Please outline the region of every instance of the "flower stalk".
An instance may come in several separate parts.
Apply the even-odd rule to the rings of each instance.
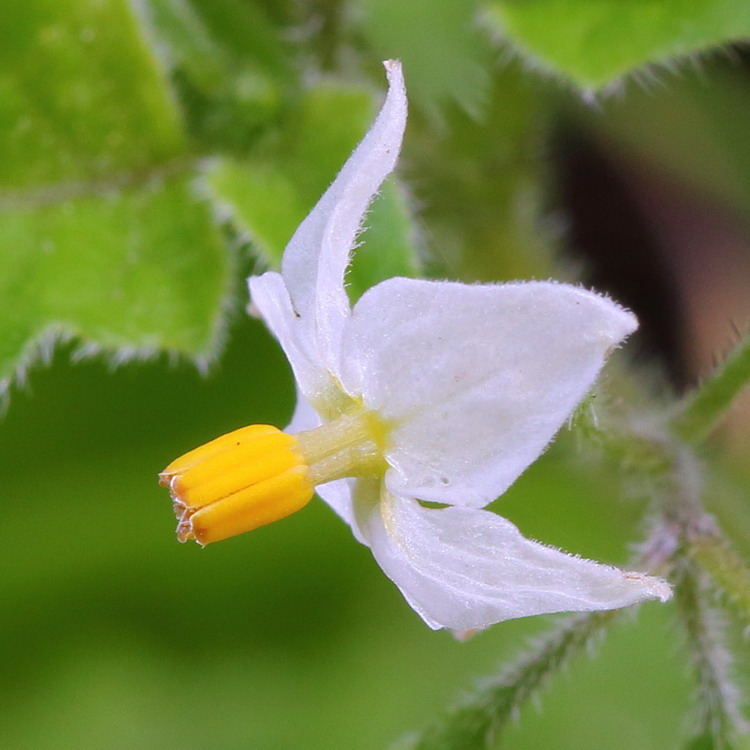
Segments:
[[[535,641],[511,663],[503,667],[497,675],[483,680],[443,717],[419,734],[406,738],[398,747],[404,750],[452,750],[456,748],[478,749],[496,747],[503,730],[526,702],[544,688],[548,680],[580,654],[596,643],[619,616],[620,611],[609,611],[574,615],[561,622]]]
[[[716,587],[723,592],[727,602],[731,605],[746,628],[750,627],[750,569],[734,548],[718,532],[708,535],[702,535],[693,539],[687,552],[711,577]]]
[[[671,430],[683,443],[698,446],[707,440],[730,409],[733,401],[750,383],[750,335],[746,335],[735,348],[704,383],[685,398],[676,414],[671,421]]]
[[[675,599],[685,630],[689,652],[696,680],[697,691],[695,725],[695,735],[709,741],[709,747],[728,750],[735,747],[737,738],[747,732],[747,725],[741,714],[740,701],[741,694],[731,676],[732,660],[726,647],[725,623],[721,614],[709,601],[710,594],[705,572],[683,553],[678,559],[675,576]]]

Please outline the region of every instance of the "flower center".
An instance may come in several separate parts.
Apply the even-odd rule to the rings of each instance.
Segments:
[[[295,436],[268,425],[252,425],[226,434],[176,459],[159,476],[161,485],[169,487],[178,521],[177,535],[181,543],[193,539],[203,546],[282,519],[303,507],[312,499],[315,485],[346,477],[380,476],[385,471],[386,465],[383,456],[386,429],[375,415],[357,407],[336,420]]]

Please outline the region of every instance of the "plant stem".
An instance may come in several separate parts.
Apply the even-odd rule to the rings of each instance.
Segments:
[[[739,708],[739,693],[729,674],[731,659],[724,646],[724,624],[718,611],[714,609],[709,601],[704,572],[691,560],[684,555],[679,558],[676,568],[675,598],[685,628],[691,660],[697,678],[698,692],[696,703],[697,717],[696,738],[702,739],[706,747],[722,750],[735,747],[736,738],[747,729]]]
[[[743,620],[746,626],[750,626],[750,569],[735,551],[723,538],[714,535],[698,537],[692,541],[689,551],[691,555],[707,573],[711,576],[715,583],[726,595],[729,603],[733,606],[736,612]]]
[[[502,668],[499,674],[485,680],[470,694],[433,725],[417,736],[410,737],[406,747],[416,750],[475,750],[492,747],[499,733],[527,699],[543,686],[547,679],[602,634],[622,610],[613,610],[577,615],[566,619],[562,624],[545,634],[514,662]]]
[[[692,445],[699,445],[707,439],[727,412],[736,396],[750,383],[750,335],[747,335],[740,343],[717,368],[707,380],[683,401],[681,408],[671,421],[672,432],[681,440]]]

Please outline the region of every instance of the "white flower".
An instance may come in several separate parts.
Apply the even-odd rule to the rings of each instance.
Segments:
[[[406,98],[399,62],[386,62],[390,89],[375,123],[321,199],[295,233],[284,253],[281,272],[250,278],[251,298],[288,356],[298,385],[298,405],[286,433],[256,426],[230,434],[175,461],[161,476],[170,487],[180,516],[179,536],[206,543],[270,522],[303,506],[316,491],[349,525],[430,628],[477,629],[507,619],[543,613],[613,609],[651,598],[668,599],[671,590],[662,580],[581,559],[524,538],[512,523],[482,508],[504,492],[543,450],[593,384],[609,352],[637,327],[636,318],[609,299],[566,284],[539,282],[481,285],[394,278],[370,288],[351,309],[344,286],[344,277],[366,207],[397,160],[406,120]],[[447,505],[440,509],[425,507],[421,501]]]

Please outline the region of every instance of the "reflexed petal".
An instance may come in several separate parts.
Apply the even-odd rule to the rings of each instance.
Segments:
[[[353,477],[332,481],[316,487],[316,492],[350,527],[356,539],[363,543],[363,539],[355,519],[354,509],[354,493],[357,481]],[[298,388],[297,402],[292,419],[284,431],[294,434],[321,426],[322,421],[319,415],[310,405]]]
[[[316,487],[317,494],[349,525],[354,536],[360,543],[366,544],[358,519],[360,515],[356,510],[359,506],[370,508],[377,504],[380,493],[380,479],[358,479],[350,478],[333,481]]]
[[[319,356],[331,372],[337,375],[341,329],[350,312],[349,303],[343,284],[345,271],[366,209],[384,179],[393,168],[398,156],[406,120],[406,99],[400,63],[388,60],[386,67],[390,86],[385,102],[374,124],[345,164],[332,184],[294,234],[284,253],[282,264],[282,273],[291,297],[293,307],[309,341],[317,341]]]
[[[319,360],[313,343],[310,339],[292,308],[288,292],[280,273],[268,272],[261,276],[251,277],[249,283],[252,302],[259,310],[267,326],[278,340],[290,363],[298,386],[308,401],[322,416],[326,416],[340,404],[344,402],[345,396]],[[297,416],[296,411],[293,422]]]
[[[285,432],[293,434],[313,429],[319,426],[322,422],[321,418],[297,386],[297,400],[294,412],[290,422],[284,429]]]
[[[422,508],[415,500],[390,496],[372,509],[366,519],[361,520],[365,538],[380,566],[399,588],[409,603],[430,627],[463,630],[482,628],[504,620],[545,613],[614,609],[652,598],[667,599],[672,595],[665,581],[638,573],[631,573],[570,555],[524,538],[512,523],[488,511],[462,507],[451,507],[439,510]]]
[[[325,483],[316,487],[316,491],[320,498],[334,510],[351,528],[353,534],[359,542],[364,543],[363,537],[356,520],[354,511],[355,497],[370,505],[378,500],[379,494],[380,480],[346,478]],[[293,434],[316,428],[322,423],[321,418],[298,389],[297,402],[292,419],[284,431]]]
[[[548,282],[474,285],[395,278],[371,288],[356,304],[342,343],[347,356],[340,378],[345,391],[362,396],[365,408],[375,411],[391,428],[385,457],[392,468],[385,477],[389,488],[395,494],[451,504],[481,507],[500,495],[542,451],[592,385],[610,350],[637,327],[635,317],[608,299],[573,286]]]

